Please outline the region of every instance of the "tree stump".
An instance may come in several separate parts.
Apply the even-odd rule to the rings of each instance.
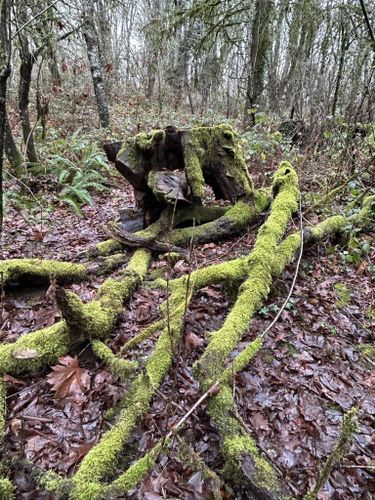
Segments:
[[[164,130],[154,130],[148,133],[141,133],[122,142],[105,144],[104,148],[108,158],[133,187],[137,204],[143,211],[144,227],[157,220],[163,210],[169,205],[189,206],[201,204],[204,193],[205,184],[210,185],[217,199],[229,200],[233,204],[241,197],[249,197],[253,192],[253,185],[247,169],[239,138],[228,123],[213,127],[199,127],[186,130],[179,130],[173,126],[169,126]]]

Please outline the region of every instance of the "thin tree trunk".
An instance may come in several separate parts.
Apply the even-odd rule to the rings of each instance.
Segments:
[[[30,123],[29,110],[29,97],[32,73],[34,61],[34,56],[28,51],[27,40],[21,51],[20,78],[19,89],[19,112],[21,121],[23,138],[26,149],[26,158],[32,163],[37,163],[38,159],[34,143],[33,131]]]
[[[9,7],[8,0],[1,0],[0,5],[1,12],[0,13],[0,64],[2,69],[0,73],[0,236],[2,235],[4,211],[3,196],[3,184],[4,140],[6,125],[6,100],[7,80],[10,74],[10,41],[8,28],[9,12]]]
[[[266,64],[266,58],[269,44],[268,27],[269,29],[271,1],[267,0],[256,0],[254,17],[252,25],[250,45],[250,61],[248,74],[244,116],[244,126],[255,125],[255,112],[254,107],[258,101],[264,86],[264,72]]]
[[[344,65],[345,55],[348,48],[347,36],[346,31],[344,26],[342,26],[341,31],[342,37],[341,50],[338,70],[337,74],[334,94],[332,106],[332,116],[334,117],[336,113],[339,92],[342,78]]]
[[[5,122],[5,134],[4,143],[5,153],[7,157],[9,162],[16,172],[18,172],[23,163],[23,157],[16,144],[14,140],[13,134],[10,125],[8,117],[6,113]]]
[[[92,76],[94,90],[96,98],[100,123],[101,128],[109,128],[109,111],[107,97],[104,86],[99,46],[99,39],[94,20],[94,10],[92,0],[85,0],[84,4],[85,10],[85,22],[83,32],[86,44],[88,57]]]

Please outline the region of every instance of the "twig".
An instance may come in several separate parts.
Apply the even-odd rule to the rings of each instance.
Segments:
[[[56,0],[53,2],[42,10],[42,11],[38,13],[30,19],[17,30],[11,38],[12,41],[24,28],[25,28],[52,7],[61,0]]]

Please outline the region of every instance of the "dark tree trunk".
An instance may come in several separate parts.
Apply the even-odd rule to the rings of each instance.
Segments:
[[[3,0],[1,5],[0,20],[0,64],[1,68],[0,75],[0,235],[1,237],[3,226],[4,207],[3,202],[3,172],[4,150],[4,141],[6,126],[6,100],[7,80],[10,74],[10,47],[9,28],[8,24],[9,20],[9,5],[8,0]]]
[[[96,98],[100,123],[101,127],[105,128],[109,127],[109,112],[107,98],[104,86],[99,46],[99,37],[96,28],[94,18],[94,9],[92,0],[85,0],[84,4],[85,10],[85,22],[83,30],[92,77],[94,90]]]
[[[244,126],[255,125],[255,112],[254,107],[258,102],[264,87],[264,75],[266,64],[267,54],[269,46],[269,28],[271,5],[270,0],[256,0],[254,17],[252,25],[250,45],[249,46],[249,69],[248,73],[244,117]]]
[[[21,121],[23,138],[25,144],[27,160],[32,163],[37,163],[38,159],[34,143],[33,131],[30,123],[29,108],[29,97],[32,73],[34,61],[34,56],[29,52],[26,39],[24,45],[21,51],[20,77],[19,90],[19,112]]]
[[[9,162],[16,172],[17,172],[23,163],[23,157],[16,144],[14,140],[13,134],[10,125],[8,116],[6,114],[5,121],[5,133],[4,144],[5,152]]]

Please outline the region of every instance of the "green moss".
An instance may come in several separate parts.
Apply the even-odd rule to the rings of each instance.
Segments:
[[[214,127],[199,127],[190,129],[187,134],[186,142],[184,146],[185,160],[185,167],[188,181],[195,198],[202,198],[204,193],[204,180],[203,169],[213,163],[219,162],[224,166],[225,174],[233,180],[238,185],[244,189],[245,194],[250,195],[253,190],[253,186],[247,170],[243,153],[239,142],[232,127],[228,124],[224,124]]]
[[[186,293],[186,287],[182,282],[172,287],[169,302],[170,319],[169,324],[161,333],[153,352],[147,361],[144,371],[135,380],[124,402],[124,407],[120,414],[116,423],[102,438],[96,446],[92,448],[83,460],[73,480],[75,495],[85,490],[85,485],[98,483],[102,478],[114,472],[119,457],[134,427],[148,410],[150,402],[156,388],[160,386],[172,363],[173,356],[178,345],[184,317]],[[82,498],[76,495],[72,498]]]
[[[254,248],[250,255],[246,258],[245,267],[248,278],[240,287],[237,299],[221,328],[217,331],[210,334],[210,340],[205,352],[195,367],[202,380],[203,376],[206,389],[220,377],[225,359],[234,349],[249,325],[251,318],[268,295],[272,281],[272,259],[269,257],[275,254],[281,237],[285,231],[292,214],[297,208],[297,200],[299,195],[297,174],[288,162],[282,162],[274,177],[275,196],[269,217],[259,230]]]
[[[91,345],[95,355],[105,362],[106,362],[114,376],[120,378],[123,382],[127,380],[131,374],[133,374],[138,367],[138,363],[129,361],[118,357],[112,351],[106,344],[98,340],[93,340]]]
[[[375,343],[373,344],[362,344],[358,345],[358,348],[359,350],[362,354],[363,355],[373,360],[375,360]]]
[[[145,151],[152,149],[155,145],[155,144],[164,142],[165,138],[165,130],[156,129],[151,131],[148,133],[140,133],[135,136],[135,144],[138,149]]]
[[[349,290],[345,284],[341,283],[336,283],[334,286],[335,291],[337,295],[338,299],[335,304],[339,309],[346,307],[350,302],[351,298],[350,290]]]
[[[225,378],[233,378],[233,375],[242,371],[249,363],[255,356],[263,346],[265,340],[261,337],[258,337],[247,345],[234,359],[230,366],[226,369],[225,374]]]
[[[225,460],[225,465],[224,474],[229,477],[238,481],[244,481],[241,464],[241,460],[247,454],[253,463],[253,473],[252,482],[259,488],[278,492],[277,476],[271,465],[261,456],[254,441],[249,434],[245,433],[237,418],[234,417],[237,413],[231,387],[224,382],[220,387],[220,391],[214,396],[210,398],[207,408],[208,412],[218,429],[222,437],[222,450]]]
[[[150,382],[146,374],[141,373],[136,379],[126,399],[126,406],[121,412],[115,425],[108,431],[103,436],[98,444],[92,448],[82,461],[77,472],[73,478],[73,494],[72,498],[77,499],[89,498],[85,496],[86,485],[97,484],[105,476],[112,474],[116,471],[116,466],[125,444],[137,422],[141,419],[148,408],[153,392]]]
[[[68,291],[67,295],[71,300],[70,311],[72,323],[69,330],[64,320],[50,327],[42,329],[19,338],[15,343],[0,345],[0,373],[8,373],[14,375],[25,371],[33,373],[43,366],[56,363],[58,357],[64,355],[68,352],[71,345],[72,335],[74,341],[74,328],[81,336],[95,338],[106,338],[112,331],[118,313],[122,311],[124,301],[134,290],[146,273],[150,258],[150,252],[146,250],[137,250],[133,256],[119,281],[108,278],[99,289],[99,300],[95,300],[84,306],[76,295]],[[37,356],[30,359],[23,358],[17,354],[27,351],[37,351]],[[78,324],[76,318],[80,318]],[[13,356],[14,352],[17,357]]]
[[[136,273],[142,279],[144,278],[147,272],[151,259],[151,252],[146,249],[137,249],[134,253],[128,265],[128,270]]]
[[[125,493],[132,489],[139,483],[155,464],[157,458],[162,448],[162,445],[166,446],[167,442],[160,441],[151,451],[131,465],[128,470],[119,476],[112,484],[115,488],[118,493]]]
[[[126,256],[122,253],[117,253],[109,256],[104,259],[101,266],[101,273],[104,274],[108,274],[114,270],[118,268],[126,262]]]
[[[249,225],[253,223],[262,212],[267,209],[270,203],[270,197],[264,192],[255,192],[253,203],[249,203],[245,200],[238,201],[235,205],[229,208],[224,215],[213,221],[197,226],[178,229],[174,229],[169,236],[171,243],[180,246],[185,246],[190,243],[192,239],[197,243],[212,242],[229,235],[233,235],[237,233],[244,232]]]
[[[305,233],[304,235],[307,242],[313,242],[321,240],[325,237],[329,235],[333,235],[338,234],[344,232],[347,221],[345,217],[341,216],[333,216],[328,218],[320,223],[310,228],[305,229]]]
[[[357,430],[357,418],[358,412],[357,408],[352,408],[344,414],[341,432],[339,439],[333,450],[329,455],[326,462],[321,471],[315,487],[304,497],[304,500],[315,500],[320,490],[329,478],[329,477],[334,466],[343,458],[348,446],[352,439],[354,434]]]
[[[144,329],[138,334],[125,343],[121,349],[121,353],[127,352],[129,350],[138,345],[142,342],[147,339],[157,331],[163,329],[165,325],[165,320],[160,320],[153,323]]]
[[[70,489],[70,479],[66,478],[63,478],[58,474],[52,471],[48,471],[41,474],[38,479],[38,484],[44,489],[54,494],[56,498],[60,498],[64,496],[65,491]]]
[[[359,212],[348,218],[352,225],[359,229],[363,229],[371,223],[374,223],[375,219],[375,195],[371,195],[366,197],[363,201],[362,206]]]
[[[2,442],[5,430],[6,422],[6,387],[5,382],[0,372],[0,447]]]
[[[59,356],[63,356],[68,352],[70,344],[69,338],[65,321],[61,321],[52,326],[39,330],[21,337],[14,343],[0,345],[0,373],[8,373],[14,375],[24,372],[34,373],[43,366],[56,363]],[[32,359],[20,359],[13,356],[13,352],[17,356],[21,353],[27,351],[36,351],[39,355]]]
[[[97,252],[98,250],[99,255],[105,256],[119,251],[122,250],[123,246],[120,242],[117,241],[112,239],[109,239],[98,243],[96,246]]]
[[[15,499],[15,489],[13,485],[9,479],[5,478],[0,478],[0,499],[3,500],[11,500]]]
[[[87,274],[87,269],[85,265],[50,260],[34,259],[13,259],[0,262],[0,273],[2,273],[3,284],[12,284],[27,281],[31,282],[35,281],[38,282],[42,281],[49,282],[53,277],[59,283],[79,281],[83,280]]]

